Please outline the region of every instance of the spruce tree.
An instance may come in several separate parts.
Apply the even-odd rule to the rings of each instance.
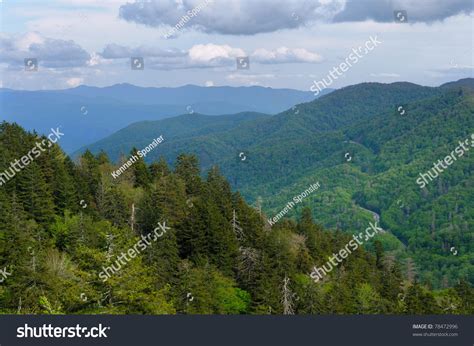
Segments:
[[[160,157],[159,161],[158,162],[154,162],[149,166],[149,170],[150,174],[152,180],[155,181],[166,176],[170,174],[170,170],[166,161],[163,157]]]
[[[151,182],[151,177],[145,162],[144,159],[137,154],[137,149],[133,148],[130,153],[131,156],[134,156],[138,158],[133,164],[132,169],[134,176],[134,186],[137,187],[141,187],[146,188]]]

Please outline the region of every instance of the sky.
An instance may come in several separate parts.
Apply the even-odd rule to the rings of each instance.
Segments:
[[[0,87],[29,90],[64,89],[85,85],[102,87],[120,83],[127,83],[147,87],[174,87],[190,84],[205,86],[260,86],[276,88],[289,88],[309,91],[314,82],[324,78],[356,49],[374,38],[381,43],[332,81],[331,88],[337,88],[364,82],[390,83],[404,81],[431,86],[473,76],[474,66],[474,1],[468,0],[154,0],[137,1],[104,0],[0,0]],[[242,57],[248,57],[248,69],[240,69],[237,62]],[[132,69],[132,58],[141,58],[134,60],[137,68]]]

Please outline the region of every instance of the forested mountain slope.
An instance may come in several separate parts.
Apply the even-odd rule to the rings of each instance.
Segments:
[[[121,130],[106,138],[86,147],[92,152],[106,151],[111,160],[116,161],[133,147],[142,148],[148,145],[156,136],[163,135],[167,147],[170,142],[177,151],[182,151],[181,143],[186,143],[195,137],[198,141],[204,137],[234,129],[246,122],[260,122],[270,117],[270,115],[248,112],[243,113],[218,116],[218,117],[199,114],[186,114],[156,122],[157,121],[150,121],[135,123]],[[87,150],[84,148],[74,153],[73,158]],[[150,156],[156,157],[156,154],[150,152]],[[213,145],[214,143],[208,142],[207,145]],[[213,150],[220,150],[216,148]]]
[[[404,261],[405,270],[412,270],[414,260],[419,276],[437,287],[453,286],[462,276],[474,282],[472,237],[474,225],[472,208],[473,196],[472,181],[473,155],[469,153],[449,167],[438,179],[421,190],[416,182],[418,175],[430,169],[433,163],[451,153],[461,140],[466,140],[474,133],[472,79],[466,79],[436,88],[421,87],[410,83],[378,84],[366,83],[341,89],[312,102],[299,105],[278,115],[243,122],[233,128],[195,136],[183,136],[176,140],[165,141],[160,149],[150,154],[150,161],[162,156],[171,164],[176,156],[184,152],[193,152],[201,159],[202,167],[206,169],[217,163],[234,188],[238,188],[251,203],[261,199],[263,209],[270,217],[277,213],[295,196],[317,181],[321,182],[321,191],[311,196],[286,216],[295,218],[304,204],[310,207],[317,222],[327,227],[340,229],[346,232],[355,232],[375,217],[370,211],[380,214],[380,223],[390,231],[381,237],[386,250]],[[140,133],[129,128],[120,134],[125,138],[136,138]],[[164,123],[158,121],[154,126],[157,133]],[[93,145],[93,152],[98,153],[101,145]],[[119,143],[107,140],[109,148]],[[150,138],[142,138],[141,143],[145,142]]]
[[[9,273],[0,286],[0,312],[27,314],[43,313],[134,314],[173,314],[177,313],[258,314],[304,313],[319,314],[344,313],[354,314],[391,313],[425,314],[444,313],[469,314],[473,312],[474,292],[467,282],[461,281],[453,288],[435,291],[402,275],[398,263],[387,256],[378,240],[357,249],[316,284],[309,276],[313,266],[321,266],[353,238],[341,231],[329,232],[314,223],[309,208],[304,210],[298,222],[285,220],[270,228],[264,216],[245,202],[238,192],[234,192],[215,166],[202,179],[197,157],[180,154],[172,171],[163,160],[147,166],[141,158],[115,180],[110,173],[117,169],[103,152],[96,156],[87,151],[75,165],[55,143],[43,151],[0,187],[0,267]],[[0,172],[5,172],[11,164],[29,153],[39,142],[47,139],[25,131],[15,124],[2,123],[0,127]]]

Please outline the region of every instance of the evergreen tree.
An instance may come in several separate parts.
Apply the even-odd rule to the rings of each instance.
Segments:
[[[390,252],[394,252],[385,238],[374,242],[370,252],[361,246],[319,281],[315,283],[309,275],[314,266],[320,266],[352,240],[351,236],[341,230],[327,231],[313,221],[310,209],[304,208],[299,222],[284,218],[270,229],[263,213],[250,207],[238,192],[233,193],[229,184],[215,166],[209,171],[205,180],[201,180],[197,159],[193,156],[179,155],[175,172],[170,172],[164,160],[147,167],[143,161],[116,179],[110,176],[112,166],[104,152],[94,157],[89,151],[83,154],[75,165],[55,144],[0,187],[0,268],[12,272],[0,286],[0,313],[75,313],[148,314],[175,313],[234,314],[243,313],[266,314],[300,313],[321,314],[357,314],[387,313],[432,314],[445,313],[468,314],[473,312],[473,290],[468,281],[460,281],[456,286],[440,291],[415,283],[403,291],[400,265]],[[0,127],[0,173],[31,149],[39,138],[22,130],[19,126],[2,123]],[[135,248],[145,238],[149,242],[104,280],[99,274],[113,264],[117,266],[117,258]],[[414,260],[408,263],[409,276],[414,276]],[[423,282],[437,278],[424,275]],[[420,244],[431,240],[420,238]]]
[[[406,303],[405,313],[410,314],[432,314],[439,313],[439,309],[432,294],[424,289],[421,285],[415,282],[414,284],[409,287],[405,299],[405,305]]]
[[[133,164],[132,169],[134,176],[134,186],[137,187],[141,187],[146,188],[151,182],[151,177],[145,162],[144,159],[137,154],[137,149],[133,148],[130,153],[130,156],[134,156],[138,158],[137,159]]]
[[[199,163],[197,157],[194,155],[188,155],[182,154],[177,157],[175,168],[175,173],[180,177],[186,182],[186,191],[188,195],[196,195],[201,189],[202,181],[201,183]]]
[[[149,170],[150,174],[152,180],[155,181],[170,174],[171,173],[167,163],[163,157],[160,157],[159,161],[158,162],[154,162],[149,166]]]
[[[311,256],[315,259],[318,255],[317,244],[317,235],[316,237],[317,230],[313,222],[311,211],[311,208],[305,207],[302,212],[301,220],[298,225],[298,233],[304,235],[306,239],[305,242]]]

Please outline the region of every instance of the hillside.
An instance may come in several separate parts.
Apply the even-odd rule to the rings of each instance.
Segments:
[[[462,87],[469,88],[474,90],[474,78],[465,78],[457,81],[449,82],[442,85],[440,86],[443,88],[453,88]]]
[[[377,240],[368,245],[352,248],[350,255],[316,282],[310,274],[315,266],[322,266],[349,242],[354,242],[351,236],[340,232],[329,232],[314,223],[308,207],[297,222],[283,221],[270,229],[258,211],[248,205],[238,192],[234,192],[217,167],[212,168],[202,179],[197,159],[193,156],[179,155],[173,171],[162,161],[148,166],[140,159],[117,180],[109,174],[118,168],[102,153],[96,156],[87,151],[75,165],[54,143],[0,186],[0,266],[9,273],[0,285],[0,313],[7,314],[386,314],[471,314],[474,291],[465,281],[460,281],[454,288],[436,291],[402,276],[398,263],[388,257]],[[24,155],[40,141],[47,139],[25,131],[16,124],[1,123],[0,128],[0,173],[10,169],[9,164]]]
[[[170,163],[181,152],[193,152],[200,158],[204,170],[217,163],[228,180],[252,203],[259,200],[269,217],[281,210],[291,199],[317,180],[321,181],[321,190],[302,203],[312,209],[316,221],[325,226],[353,233],[375,217],[373,213],[380,214],[380,222],[389,231],[381,237],[385,247],[394,256],[407,262],[407,271],[414,259],[419,277],[438,287],[452,285],[461,277],[469,277],[470,282],[474,281],[472,233],[474,223],[472,211],[467,207],[473,203],[472,182],[473,159],[471,154],[457,162],[434,183],[421,190],[415,181],[418,174],[431,168],[433,161],[443,158],[456,147],[459,140],[466,139],[474,132],[472,92],[455,84],[434,88],[423,87],[408,83],[381,84],[365,83],[342,89],[274,116],[244,122],[230,129],[165,141],[160,149],[147,158],[150,162],[162,156]],[[121,133],[122,138],[135,138],[140,134],[129,130]],[[300,213],[297,208],[287,216],[294,217]],[[462,86],[469,85],[473,80],[459,81]],[[95,145],[91,149],[97,153],[101,148]],[[246,158],[243,162],[238,156],[243,152]],[[453,247],[458,249],[457,256],[453,256]],[[157,121],[152,127],[159,128],[161,123]],[[145,142],[150,138],[142,138],[140,142]],[[108,141],[109,148],[115,144]]]
[[[217,116],[219,117],[197,114],[186,114],[166,119],[158,122],[148,121],[136,123],[118,131],[112,135],[87,147],[90,151],[95,152],[105,151],[113,161],[117,161],[121,155],[128,153],[132,147],[143,148],[149,144],[151,139],[163,134],[166,143],[170,142],[176,145],[182,141],[187,141],[193,138],[198,138],[233,129],[246,122],[261,121],[271,116],[258,113],[245,112],[237,114]],[[81,149],[71,155],[76,157],[86,149]]]

